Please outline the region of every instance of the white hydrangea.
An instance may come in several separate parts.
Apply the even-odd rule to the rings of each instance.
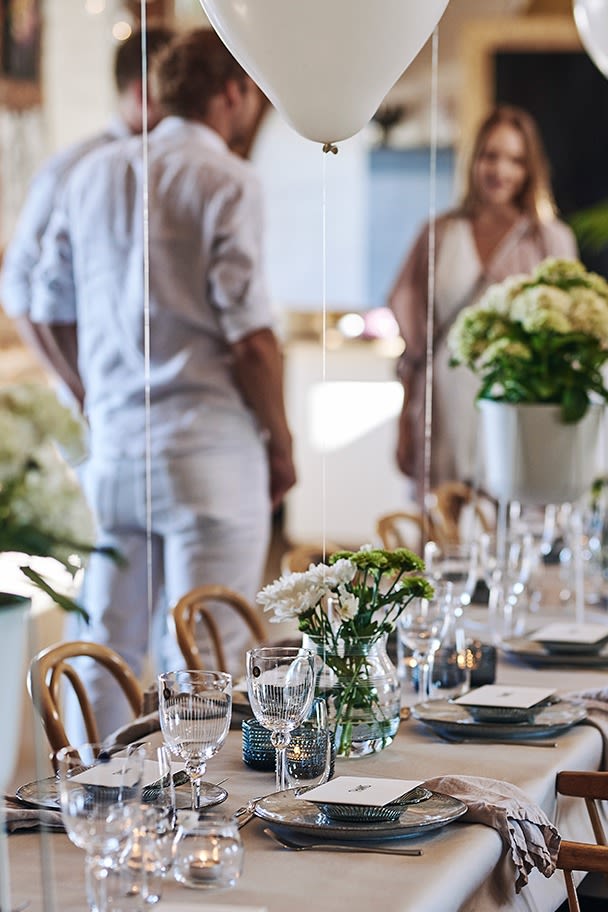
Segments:
[[[571,332],[573,327],[569,318],[571,300],[569,294],[559,288],[541,285],[526,288],[514,297],[511,306],[511,318],[516,322],[520,323],[526,332],[532,333],[543,330],[549,330],[562,334]]]

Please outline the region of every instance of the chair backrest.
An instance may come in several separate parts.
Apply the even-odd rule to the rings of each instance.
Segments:
[[[584,798],[597,845],[567,841],[561,842],[556,866],[563,871],[565,879],[570,912],[581,912],[572,874],[573,870],[608,875],[608,843],[601,820],[597,801],[608,800],[608,772],[580,771],[560,771],[556,779],[557,793],[567,796]]]
[[[305,572],[309,567],[311,563],[316,564],[328,560],[329,556],[336,551],[345,550],[334,542],[325,542],[325,559],[323,545],[320,543],[303,543],[292,547],[285,551],[281,559],[280,567],[282,575],[293,572]]]
[[[424,535],[425,527],[425,521],[420,513],[412,511],[397,511],[380,516],[376,523],[376,532],[382,542],[383,547],[389,550],[397,548],[407,548],[418,554],[422,553],[424,543],[427,538],[434,538],[435,529],[433,524],[427,516],[426,523],[428,534]]]
[[[482,532],[491,532],[495,525],[496,506],[491,497],[483,492],[477,491],[466,483],[457,481],[448,481],[437,486],[430,492],[429,513],[436,527],[439,538],[446,544],[460,544],[462,529],[462,521],[465,508],[471,507],[475,521],[479,523]]]
[[[224,586],[218,585],[204,585],[192,589],[177,602],[172,611],[177,640],[188,669],[203,670],[204,665],[197,639],[197,626],[201,623],[206,631],[215,656],[215,668],[221,671],[229,671],[218,624],[211,604],[219,602],[229,607],[237,613],[248,627],[256,644],[263,642],[266,638],[265,626],[257,611],[244,597]]]
[[[580,907],[573,876],[574,871],[603,874],[608,876],[608,846],[583,843],[562,840],[559,850],[556,864],[558,869],[563,871],[567,891],[568,905],[570,912],[580,912]]]
[[[70,683],[81,710],[87,738],[91,742],[99,742],[99,732],[92,706],[82,681],[70,660],[80,657],[88,657],[100,663],[114,678],[120,686],[135,716],[141,712],[143,696],[142,688],[136,676],[121,656],[108,647],[85,641],[69,641],[47,647],[34,656],[30,664],[27,681],[29,693],[42,721],[52,752],[52,760],[60,748],[71,746],[62,720],[61,703],[61,683],[66,680]]]

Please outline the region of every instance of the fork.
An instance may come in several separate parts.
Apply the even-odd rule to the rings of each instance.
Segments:
[[[436,732],[439,738],[448,743],[453,744],[476,744],[477,746],[484,745],[514,745],[545,748],[558,748],[557,742],[538,740],[519,738],[521,739],[501,739],[497,738],[487,739],[471,738],[461,737],[457,735],[447,735],[443,733]]]
[[[385,854],[407,856],[422,856],[424,852],[420,849],[414,849],[387,847],[382,845],[374,846],[363,846],[330,842],[326,843],[308,843],[304,844],[295,842],[282,835],[280,836],[269,828],[264,828],[263,832],[279,845],[284,848],[295,851],[304,851],[311,850],[332,851],[354,853],[360,853]]]

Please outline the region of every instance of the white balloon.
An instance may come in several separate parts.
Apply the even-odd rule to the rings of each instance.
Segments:
[[[608,77],[608,0],[573,0],[574,17],[578,32],[585,49],[595,64],[606,77]]]
[[[200,0],[203,8],[215,30],[236,58],[293,128],[306,138],[323,143],[340,141],[354,135],[370,120],[390,88],[415,57],[431,34],[446,8],[448,0]]]

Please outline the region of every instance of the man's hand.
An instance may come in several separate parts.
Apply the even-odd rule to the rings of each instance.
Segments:
[[[285,495],[294,485],[296,481],[296,475],[292,457],[291,448],[279,450],[274,448],[270,445],[268,449],[270,477],[270,492],[273,511],[279,507],[283,500]]]

